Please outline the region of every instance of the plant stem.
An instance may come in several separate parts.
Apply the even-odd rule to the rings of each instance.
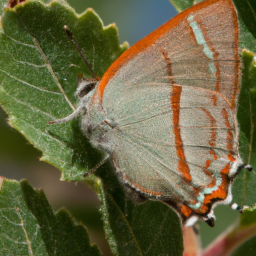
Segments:
[[[211,244],[202,252],[201,256],[227,256],[241,245],[251,238],[256,235],[256,225],[253,225],[249,227],[243,227],[245,228],[231,226],[229,229],[222,234]]]

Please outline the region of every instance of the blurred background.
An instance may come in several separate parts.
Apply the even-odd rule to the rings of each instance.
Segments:
[[[103,226],[100,215],[98,211],[99,201],[96,194],[88,187],[84,184],[78,184],[59,181],[61,175],[60,171],[50,165],[39,160],[41,153],[28,143],[24,137],[7,124],[7,116],[0,107],[0,176],[15,180],[27,179],[33,187],[43,189],[50,203],[55,211],[64,206],[74,216],[76,220],[85,224],[90,234],[91,242],[97,243],[104,255],[112,255],[104,236]],[[120,37],[120,43],[127,42],[132,45],[177,14],[176,10],[168,0],[163,0],[159,1],[153,0],[131,0],[127,1],[113,0],[68,0],[69,4],[75,9],[77,13],[82,13],[86,8],[91,7],[98,13],[105,26],[113,22],[117,25]],[[231,210],[229,206],[218,206],[215,210],[217,219],[215,228],[210,228],[204,223],[200,223],[202,238],[202,243],[204,247],[228,226],[237,219],[239,213]]]

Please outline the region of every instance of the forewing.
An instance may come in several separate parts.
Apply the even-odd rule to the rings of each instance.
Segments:
[[[230,104],[231,108],[236,108],[239,91],[240,63],[238,55],[238,30],[237,15],[231,0],[212,0],[201,3],[178,15],[174,18],[130,48],[115,62],[112,65],[106,73],[96,91],[95,97],[102,101],[107,111],[119,111],[118,105],[120,101],[127,97],[127,93],[139,84],[147,82],[156,84],[166,83],[166,86],[175,85],[184,85],[203,88],[217,92],[222,94]],[[216,97],[213,95],[212,104],[217,104]]]

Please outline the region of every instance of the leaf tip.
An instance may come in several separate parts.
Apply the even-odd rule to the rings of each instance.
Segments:
[[[126,41],[124,41],[123,44],[120,45],[120,46],[124,52],[126,50],[129,48],[129,43]]]
[[[3,182],[6,178],[2,176],[0,176],[0,189],[1,189]]]
[[[242,52],[242,56],[245,62],[246,61],[250,61],[252,63],[250,64],[256,66],[256,56],[253,52],[248,50],[249,49],[243,49]]]

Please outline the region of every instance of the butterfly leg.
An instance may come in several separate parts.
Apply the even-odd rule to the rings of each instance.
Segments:
[[[81,112],[85,111],[85,108],[84,107],[80,105],[73,113],[68,116],[64,118],[50,121],[46,124],[49,124],[58,123],[58,124],[67,122],[76,118]]]
[[[97,169],[101,166],[109,159],[109,155],[106,156],[106,157],[93,168],[88,171],[88,172],[84,174],[84,177],[87,177],[94,173]]]

